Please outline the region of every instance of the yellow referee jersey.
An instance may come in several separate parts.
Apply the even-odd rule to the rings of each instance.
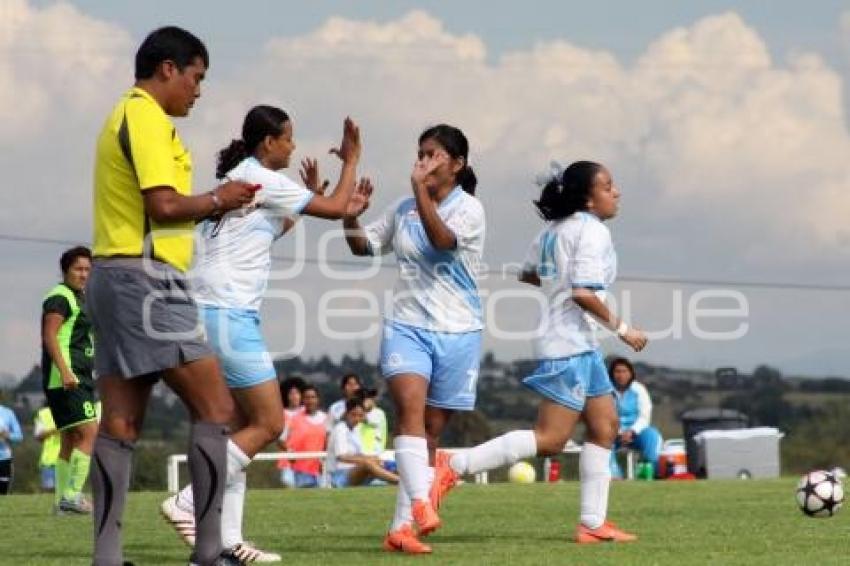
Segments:
[[[106,120],[97,141],[94,181],[94,239],[93,254],[97,257],[123,256],[138,257],[152,257],[169,264],[181,271],[188,270],[192,258],[194,221],[159,224],[145,214],[142,191],[159,186],[167,186],[186,196],[191,194],[192,163],[190,154],[183,145],[170,119],[152,96],[141,88],[134,87],[123,95]]]

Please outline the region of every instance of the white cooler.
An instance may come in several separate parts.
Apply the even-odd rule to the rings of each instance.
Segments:
[[[779,441],[785,435],[777,429],[769,427],[724,430],[708,430],[698,433],[694,438],[699,448],[700,461],[704,467],[707,479],[762,478],[779,478],[780,471]]]

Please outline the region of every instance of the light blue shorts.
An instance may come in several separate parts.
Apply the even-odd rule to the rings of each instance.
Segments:
[[[523,380],[524,385],[550,400],[579,412],[583,410],[586,398],[612,394],[613,390],[603,358],[597,349],[565,358],[541,360],[534,372]]]
[[[349,477],[349,469],[340,469],[342,470],[337,470],[331,473],[331,486],[335,488],[342,488],[350,486]]]
[[[456,410],[469,411],[474,409],[481,351],[481,331],[458,333],[436,332],[391,321],[386,321],[383,332],[380,363],[382,374],[387,380],[398,374],[409,373],[420,375],[429,381],[427,404],[434,407]]]
[[[250,387],[276,378],[276,373],[260,330],[260,317],[257,311],[242,309],[233,309],[202,306],[202,313],[208,342],[219,359],[223,369],[227,386],[233,389]]]

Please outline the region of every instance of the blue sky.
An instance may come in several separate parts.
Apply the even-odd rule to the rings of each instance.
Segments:
[[[0,191],[0,233],[88,242],[91,228],[90,198],[92,147],[103,116],[131,81],[131,58],[140,39],[156,25],[179,24],[197,33],[210,47],[212,66],[203,96],[190,118],[176,122],[193,153],[198,191],[211,187],[214,152],[235,135],[246,110],[258,102],[280,104],[294,115],[299,157],[315,154],[332,177],[336,163],[322,157],[337,140],[341,118],[349,113],[361,122],[366,145],[361,171],[377,180],[374,214],[405,193],[416,136],[426,126],[443,120],[459,124],[469,135],[489,223],[485,259],[495,267],[520,260],[540,223],[530,206],[534,176],[552,159],[594,158],[608,164],[623,191],[623,215],[612,223],[623,279],[616,292],[634,294],[634,322],[651,330],[666,329],[677,306],[711,285],[642,284],[634,276],[846,285],[850,278],[848,83],[850,76],[850,6],[843,2],[532,2],[509,4],[486,2],[78,2],[6,0],[0,7],[0,165],[8,185],[27,191]],[[710,342],[685,331],[683,338],[657,340],[642,358],[664,364],[708,368],[733,365],[745,370],[765,361],[797,374],[848,373],[845,321],[850,314],[846,292],[741,288],[748,304],[748,334],[735,341]],[[0,253],[9,270],[0,311],[0,371],[23,372],[38,358],[38,304],[56,277],[55,261],[62,247],[0,241]],[[305,355],[340,354],[362,348],[374,360],[378,339],[323,341],[314,320],[305,322]],[[301,277],[271,286],[301,293],[312,306],[335,286],[310,267]],[[288,314],[269,302],[264,322],[278,352],[288,332]],[[317,255],[316,246],[330,224],[307,220],[308,246],[298,253],[290,239],[279,243],[276,253]],[[526,327],[533,313],[516,305],[493,313],[493,326]],[[490,335],[484,343],[506,357],[530,356],[528,341],[504,343]],[[379,294],[392,286],[388,274],[362,285]],[[512,281],[484,282],[488,292],[514,288]]]

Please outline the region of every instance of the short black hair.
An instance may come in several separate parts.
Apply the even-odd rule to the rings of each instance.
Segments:
[[[365,410],[364,404],[363,397],[359,395],[347,400],[345,404],[345,412],[347,413],[356,408],[359,407]]]
[[[91,260],[92,256],[90,249],[84,246],[77,246],[65,251],[60,258],[60,266],[61,272],[65,275],[77,259],[82,257]]]
[[[301,390],[302,395],[303,395],[308,391],[312,391],[316,393],[317,397],[321,398],[321,395],[318,389],[315,385],[308,383],[306,384],[305,384]]]
[[[174,26],[166,26],[155,30],[148,35],[139,47],[135,57],[135,76],[136,80],[152,78],[158,65],[167,60],[173,61],[180,71],[194,62],[195,58],[201,58],[205,66],[209,68],[209,55],[204,43],[197,37],[184,29]]]

